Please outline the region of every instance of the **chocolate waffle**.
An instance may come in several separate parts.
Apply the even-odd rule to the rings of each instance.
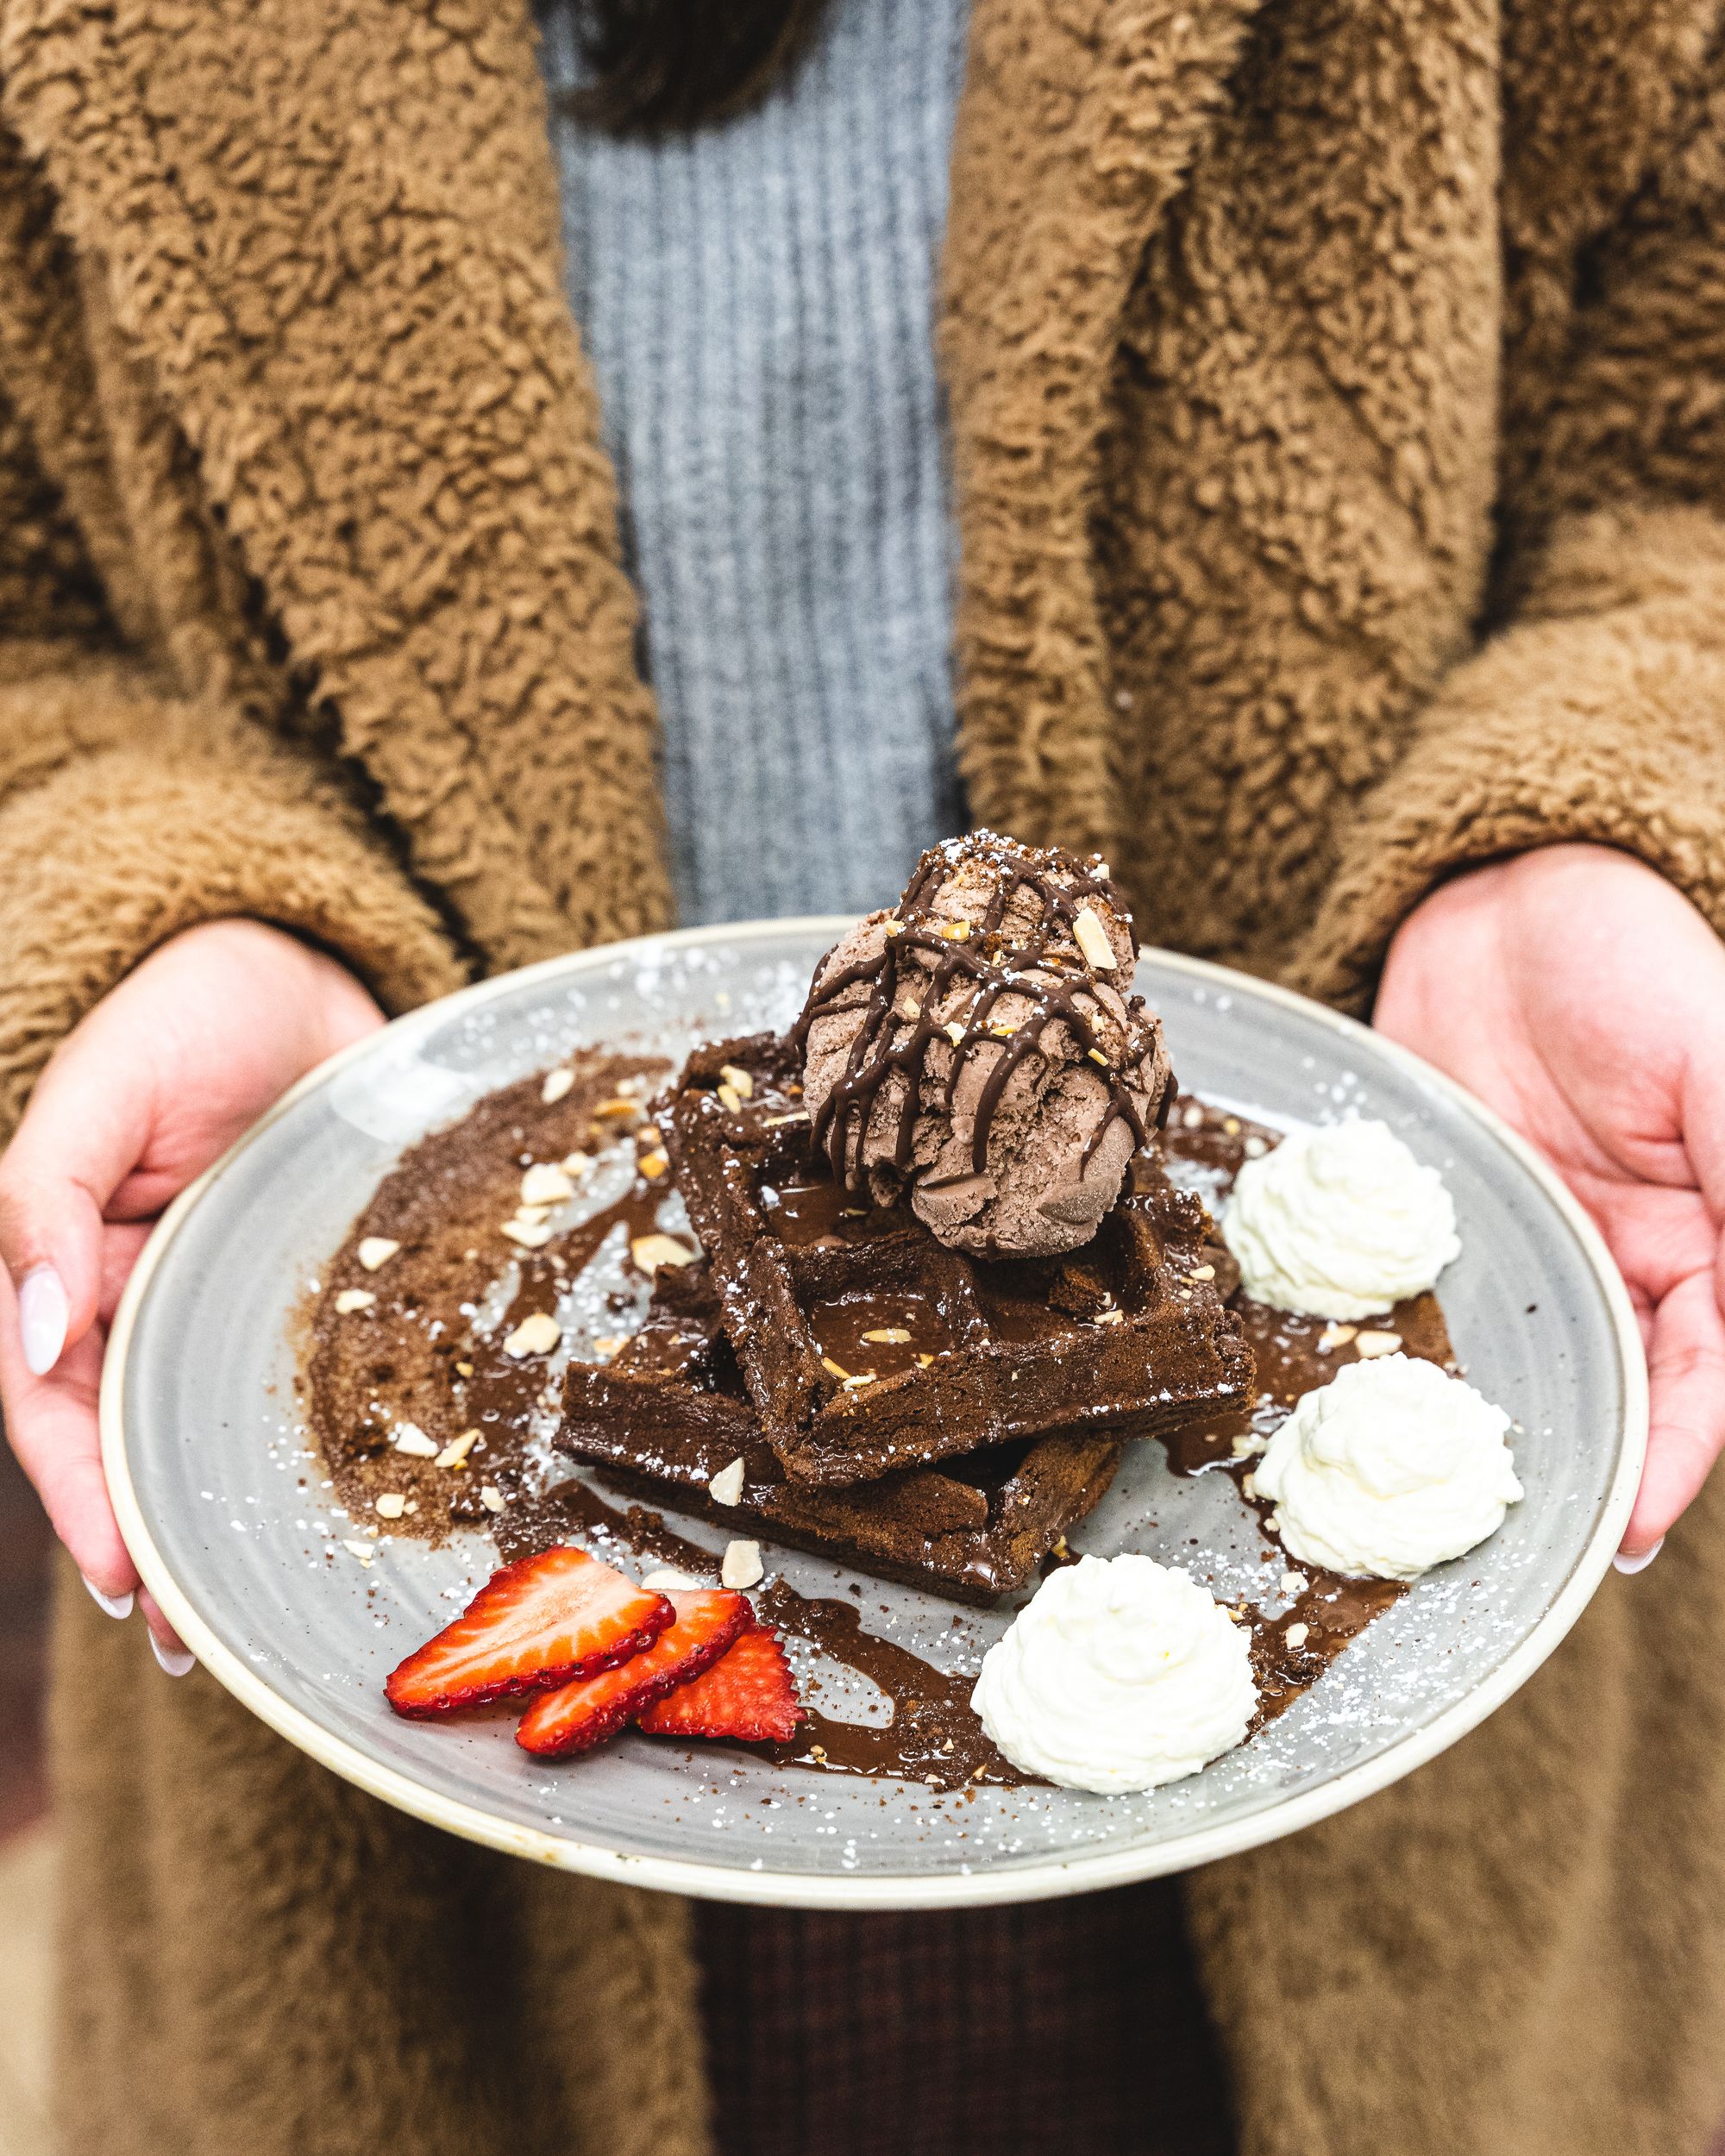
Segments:
[[[905,1207],[873,1207],[835,1182],[801,1105],[798,1050],[787,1039],[764,1034],[698,1050],[658,1110],[691,1219],[712,1260],[723,1319],[765,1436],[793,1484],[844,1485],[1055,1431],[1149,1435],[1245,1405],[1253,1369],[1238,1320],[1223,1305],[1234,1268],[1200,1201],[1180,1192],[1141,1154],[1133,1162],[1133,1182],[1088,1245],[1063,1257],[989,1262],[944,1247]]]
[[[718,1300],[705,1265],[662,1273],[647,1322],[609,1363],[570,1365],[557,1446],[641,1495],[831,1557],[853,1561],[867,1572],[986,1604],[1025,1585],[1067,1529],[1092,1509],[1112,1482],[1123,1447],[1116,1436],[1051,1436],[996,1445],[938,1469],[911,1469],[843,1490],[792,1483],[762,1431],[718,1319]],[[716,1501],[710,1484],[741,1459],[743,1476],[735,1503]]]

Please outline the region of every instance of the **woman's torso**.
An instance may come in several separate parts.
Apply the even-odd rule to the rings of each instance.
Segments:
[[[619,473],[626,558],[643,599],[643,659],[660,706],[666,805],[680,912],[687,921],[874,907],[895,895],[919,851],[965,822],[954,762],[950,574],[953,536],[932,339],[952,126],[963,72],[969,0],[836,0],[808,50],[757,108],[696,132],[621,141],[556,110],[583,74],[573,0],[552,0],[541,9],[571,300],[598,379],[605,441]]]

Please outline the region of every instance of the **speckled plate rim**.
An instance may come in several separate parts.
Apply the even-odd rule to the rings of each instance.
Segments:
[[[849,917],[812,916],[668,932],[565,955],[484,981],[409,1013],[334,1056],[296,1085],[168,1207],[134,1269],[111,1328],[99,1395],[104,1469],[120,1528],[144,1583],[198,1663],[246,1708],[293,1745],[352,1783],[402,1811],[467,1839],[568,1871],[656,1890],[723,1901],[809,1908],[901,1909],[1013,1902],[1093,1891],[1216,1862],[1318,1822],[1386,1788],[1446,1750],[1511,1697],[1559,1645],[1590,1601],[1620,1543],[1639,1485],[1648,1433],[1647,1376],[1640,1332],[1625,1287],[1596,1228],[1555,1174],[1502,1120],[1432,1065],[1352,1018],[1273,983],[1179,953],[1148,948],[1143,956],[1230,994],[1280,1004],[1399,1066],[1495,1140],[1536,1188],[1578,1244],[1596,1285],[1616,1357],[1625,1410],[1616,1464],[1599,1520],[1563,1588],[1524,1641],[1467,1695],[1378,1755],[1309,1791],[1237,1820],[1140,1846],[965,1875],[786,1875],[636,1854],[518,1825],[444,1796],[376,1761],[282,1698],[206,1624],[158,1549],[131,1476],[122,1399],[139,1317],[152,1277],[186,1219],[235,1159],[277,1119],[389,1038],[473,1010],[535,981],[549,982],[638,956],[803,933],[831,940],[852,924]]]

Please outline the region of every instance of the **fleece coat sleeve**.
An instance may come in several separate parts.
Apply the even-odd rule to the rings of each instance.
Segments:
[[[1540,373],[1551,389],[1521,411],[1513,361],[1504,391],[1521,457],[1505,473],[1503,604],[1496,632],[1448,677],[1420,719],[1407,756],[1360,807],[1344,837],[1339,869],[1294,970],[1302,987],[1356,1008],[1368,1003],[1395,927],[1445,876],[1471,865],[1552,843],[1590,840],[1629,849],[1667,876],[1725,932],[1725,142],[1711,114],[1684,135],[1611,230],[1578,243],[1571,289],[1585,295],[1558,335],[1540,338],[1540,292],[1523,294],[1523,339],[1545,342]]]
[[[0,408],[0,1127],[10,1128],[53,1044],[142,956],[182,929],[220,917],[247,914],[307,937],[345,960],[388,1008],[399,1009],[459,984],[464,971],[452,941],[327,763],[269,735],[218,697],[188,698],[110,645],[91,580],[47,492],[31,472],[28,446]]]
[[[217,918],[247,915],[304,935],[345,960],[387,1009],[398,1010],[460,984],[463,972],[434,914],[378,843],[298,759],[260,743],[240,745],[230,731],[105,669],[76,669],[0,688],[0,727],[9,739],[40,733],[56,711],[71,722],[36,775],[10,781],[0,799],[0,1120],[9,1128],[52,1047],[132,966],[178,931]],[[130,743],[102,745],[104,725],[122,714],[133,724]],[[96,739],[78,742],[79,722],[90,719]]]

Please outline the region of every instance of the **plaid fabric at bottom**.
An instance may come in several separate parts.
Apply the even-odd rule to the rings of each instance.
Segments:
[[[1197,1987],[1176,1881],[1154,1881],[1108,1893],[1000,1908],[857,1916],[703,1905],[699,1922],[710,2059],[722,2156],[1231,2156],[1234,2146],[1221,2065]]]

